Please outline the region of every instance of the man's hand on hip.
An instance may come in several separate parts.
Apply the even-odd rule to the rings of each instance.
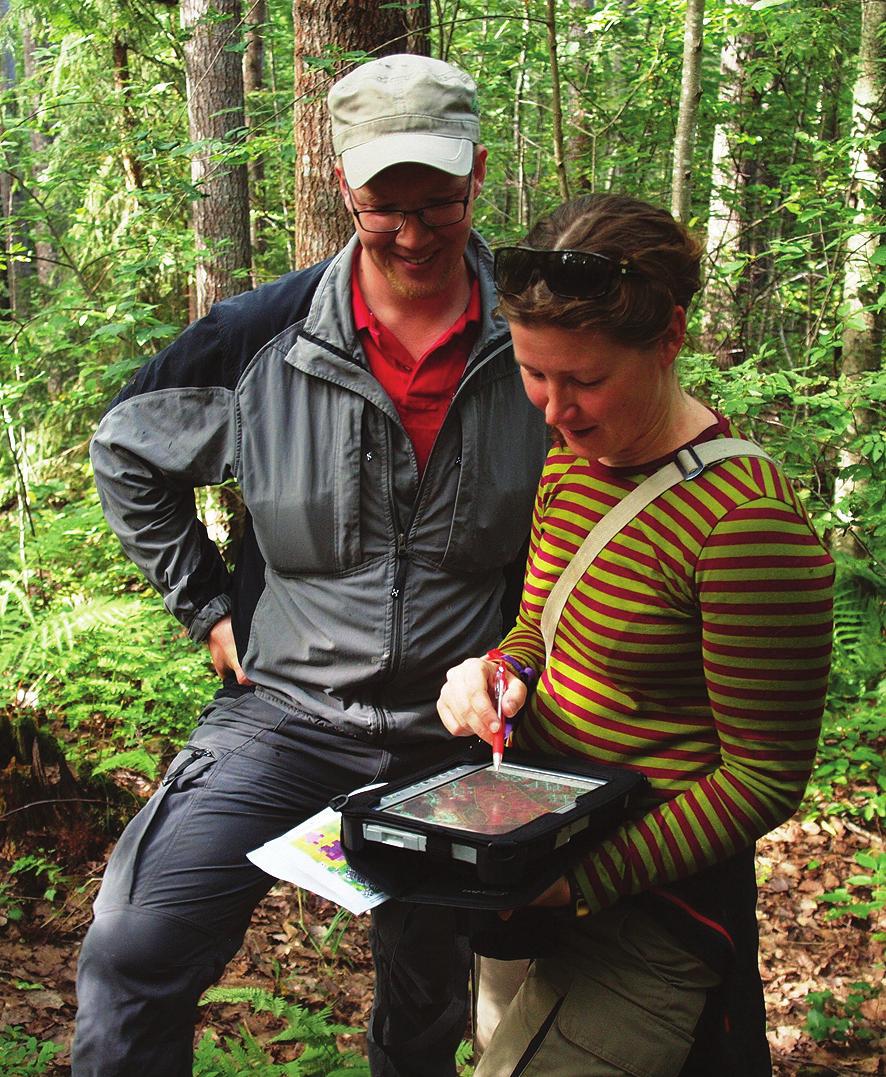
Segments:
[[[213,625],[207,637],[207,643],[214,668],[219,677],[223,679],[227,673],[231,672],[235,674],[237,682],[242,685],[249,685],[253,683],[245,674],[240,665],[233,633],[231,615],[226,615]]]

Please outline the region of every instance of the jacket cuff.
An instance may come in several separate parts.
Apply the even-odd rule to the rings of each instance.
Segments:
[[[188,635],[194,642],[201,642],[205,641],[212,627],[231,611],[232,605],[230,595],[222,594],[215,597],[198,612],[188,628]]]

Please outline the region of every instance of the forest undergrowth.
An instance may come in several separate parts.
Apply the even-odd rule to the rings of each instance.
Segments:
[[[878,733],[874,710],[858,709],[850,722],[831,720],[823,738],[818,769],[802,812],[759,842],[757,862],[761,956],[775,1077],[815,1077],[884,1073],[884,943],[886,939],[886,854],[883,847],[883,821],[886,799],[883,763],[886,740]],[[366,1073],[364,1033],[371,1003],[372,975],[366,917],[354,918],[312,894],[279,883],[260,906],[244,945],[217,987],[204,997],[197,1034],[196,1077],[252,1073],[267,1077]],[[74,980],[77,953],[111,840],[92,820],[101,819],[116,827],[155,783],[133,769],[118,767],[102,773],[101,811],[86,813],[86,805],[36,804],[12,818],[1,852],[4,883],[0,883],[0,1069],[1,1077],[61,1077],[70,1073],[69,1052],[75,1009]],[[51,762],[42,766],[48,801],[64,785],[64,769]],[[471,1074],[470,1049],[465,1043],[461,1073]],[[8,795],[14,776],[7,767],[3,789]]]
[[[831,906],[818,898],[861,873],[856,857],[879,856],[881,899],[884,882],[881,833],[837,818],[828,823],[792,820],[760,842],[758,856],[761,956],[775,1077],[817,1077],[881,1073],[884,1048],[883,998],[875,986],[882,982],[884,917],[882,903],[876,913],[828,919]],[[267,1077],[296,1073],[332,1074],[353,1051],[353,1073],[367,1072],[360,1067],[373,980],[367,934],[368,917],[350,918],[322,899],[280,883],[260,905],[243,947],[202,1011],[197,1036],[208,1064],[196,1074],[255,1073]],[[96,859],[53,900],[32,900],[23,920],[6,922],[0,935],[0,1021],[7,1031],[0,1036],[0,1073],[7,1077],[42,1074],[58,1077],[69,1074],[69,1048],[75,1009],[74,984],[76,953],[86,927],[102,861]],[[285,1009],[298,1005],[319,1016],[324,1038],[338,1057],[332,1068],[286,1069],[306,1053],[305,1042],[280,1040],[290,1026]],[[856,886],[859,901],[876,888]],[[12,1047],[22,1047],[18,1062],[10,1065]],[[267,999],[279,1000],[276,1012]],[[471,1073],[469,1060],[461,1072]]]
[[[231,17],[232,43],[215,49],[213,65],[194,79],[179,6],[10,0],[2,9],[4,72],[0,93],[0,318],[6,331],[0,353],[0,1077],[68,1074],[76,956],[108,850],[174,756],[215,684],[204,649],[192,646],[130,564],[104,522],[85,455],[100,412],[151,352],[169,343],[197,311],[206,250],[225,260],[236,232],[243,239],[226,294],[308,264],[311,234],[331,253],[335,216],[301,187],[328,167],[304,167],[310,111],[292,103],[316,92],[314,76],[365,54],[346,45],[351,21],[395,4],[339,6],[332,39],[307,47],[304,33],[319,29],[287,0],[250,5],[250,18]],[[886,632],[886,369],[883,365],[886,270],[883,0],[769,0],[582,4],[534,0],[497,4],[439,0],[434,7],[428,43],[478,77],[489,168],[473,221],[494,246],[513,242],[569,192],[623,190],[661,205],[681,203],[680,216],[703,242],[705,287],[690,309],[690,345],[680,360],[682,387],[722,412],[781,462],[838,565],[829,709],[815,773],[801,812],[758,844],[761,951],[776,1077],[884,1073],[883,989],[886,891]],[[366,918],[351,919],[317,898],[280,885],[261,905],[243,948],[200,1008],[196,1077],[304,1077],[367,1073],[363,1046],[372,982]],[[232,229],[206,248],[193,209],[217,198],[208,181],[240,168],[249,172],[237,212],[222,200],[217,222]],[[226,136],[208,140],[189,126],[189,105],[205,103],[224,82]],[[223,498],[197,491],[202,519],[217,521]],[[216,77],[242,51],[251,82]],[[690,9],[707,14],[692,50]],[[351,235],[351,214],[335,201],[343,233]],[[214,167],[194,184],[210,143]]]
[[[10,514],[0,519],[0,663],[13,687],[0,710],[0,1077],[61,1077],[69,1071],[76,957],[107,854],[126,821],[155,787],[215,683],[205,652],[191,645],[119,553],[85,472],[41,489],[29,542],[29,586],[19,584],[22,531]],[[882,641],[876,605],[860,605],[851,577],[838,589],[832,695],[814,776],[801,812],[758,844],[761,956],[776,1077],[882,1073],[884,943],[886,939],[886,747]],[[261,905],[242,949],[200,1007],[196,1077],[331,1077],[336,1074],[367,1074],[364,1036],[373,983],[365,917],[354,919],[320,899],[281,883]],[[470,1046],[464,1044],[461,1070],[471,1073]]]

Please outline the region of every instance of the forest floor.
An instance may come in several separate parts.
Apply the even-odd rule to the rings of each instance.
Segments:
[[[872,932],[886,930],[882,909],[878,924],[855,918],[827,919],[827,907],[814,899],[856,872],[855,852],[882,849],[882,834],[834,819],[830,834],[817,823],[788,822],[759,843],[761,963],[765,984],[775,1077],[820,1077],[885,1074],[884,996],[864,1001],[852,1020],[848,1042],[816,1042],[804,1028],[812,993],[830,991],[837,1000],[846,1000],[853,982],[883,983],[884,945],[871,940]],[[372,976],[367,934],[368,916],[350,920],[342,934],[333,921],[337,910],[329,903],[281,883],[261,904],[241,951],[228,968],[222,982],[226,986],[257,985],[314,1009],[331,1005],[335,1021],[364,1028],[371,1002]],[[84,877],[62,905],[37,902],[23,920],[0,927],[0,1027],[16,1025],[40,1041],[53,1040],[65,1049],[43,1072],[49,1077],[70,1074],[68,1050],[74,1014],[75,955],[87,924],[101,863],[94,863],[95,875]],[[200,1036],[209,1027],[215,1035],[240,1037],[242,1024],[262,1043],[280,1030],[279,1020],[241,1004],[213,1003],[202,1010]],[[845,1007],[821,1006],[825,1022],[846,1018]],[[267,1048],[279,1062],[293,1057],[293,1046],[284,1044]],[[362,1033],[356,1032],[340,1041],[362,1051]],[[864,1026],[873,1037],[866,1041],[851,1037],[853,1028]],[[0,1056],[0,1075],[10,1073]]]

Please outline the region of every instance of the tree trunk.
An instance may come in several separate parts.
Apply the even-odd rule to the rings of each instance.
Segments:
[[[702,321],[702,337],[704,346],[724,368],[742,361],[746,353],[743,312],[747,280],[745,272],[735,264],[742,261],[747,215],[745,202],[750,162],[741,141],[743,115],[746,107],[746,63],[755,51],[756,41],[752,34],[735,33],[728,36],[721,53],[719,100],[722,118],[715,128],[713,143],[711,189],[707,241],[707,257],[710,275],[705,291]],[[738,6],[748,8],[752,0],[738,0]]]
[[[684,223],[689,220],[691,213],[691,174],[699,103],[701,98],[701,75],[703,40],[703,23],[705,0],[688,0],[685,19],[680,104],[674,145],[671,196],[671,211],[674,217]]]
[[[854,225],[847,240],[843,290],[842,375],[850,399],[855,398],[850,434],[839,454],[840,470],[861,463],[859,452],[850,442],[881,428],[883,422],[864,403],[863,390],[859,384],[853,393],[853,383],[859,383],[863,374],[880,369],[884,334],[882,256],[885,246],[881,232],[886,202],[886,143],[883,138],[886,89],[886,0],[864,0],[857,75],[853,95],[852,124],[853,145],[849,199],[854,212]],[[858,557],[866,555],[855,526],[861,522],[856,503],[864,486],[855,477],[838,477],[835,486],[836,513],[847,529],[835,544],[845,552]]]
[[[551,73],[552,115],[553,121],[553,153],[560,197],[565,202],[570,197],[564,149],[561,89],[557,45],[556,0],[547,0],[546,16],[548,51]]]
[[[246,163],[232,163],[226,159],[232,150],[236,152],[244,130],[244,98],[242,64],[239,52],[229,49],[239,41],[240,0],[181,0],[181,24],[186,33],[185,52],[190,140],[196,144],[191,163],[192,184],[202,192],[192,205],[192,219],[198,255],[194,314],[199,318],[217,301],[247,288],[250,265],[248,185]]]
[[[127,190],[134,191],[142,188],[142,174],[141,163],[133,151],[133,137],[137,124],[130,105],[131,91],[131,81],[129,65],[128,45],[119,36],[115,36],[113,43],[114,73],[115,89],[119,99],[119,115],[120,145],[124,176]]]
[[[356,4],[349,0],[293,0],[293,15],[295,54],[295,107],[294,128],[296,149],[294,247],[296,266],[307,266],[328,257],[346,243],[353,232],[353,223],[333,179],[334,157],[325,99],[332,81],[346,73],[350,64],[325,60],[321,66],[311,60],[362,49],[375,57],[408,51],[410,47],[423,54],[427,52],[426,37],[415,28],[429,25],[426,2],[406,17],[403,9],[392,5]]]
[[[506,165],[508,179],[505,195],[505,220],[509,223],[514,217],[520,233],[528,231],[531,213],[529,185],[527,181],[526,160],[527,140],[524,128],[525,104],[525,95],[527,83],[527,45],[530,29],[528,15],[523,18],[522,28],[523,34],[520,52],[516,68],[516,80],[512,108],[512,159]]]
[[[246,48],[243,59],[243,71],[245,110],[245,121],[248,140],[255,125],[254,115],[257,96],[264,87],[264,25],[267,20],[267,0],[250,0],[245,18],[246,31]],[[265,249],[261,208],[263,204],[262,193],[264,182],[264,162],[250,153],[247,164],[248,174],[248,185],[252,203],[250,217],[250,245],[253,259],[252,272],[253,288],[257,283],[256,268],[254,262],[255,257]]]
[[[2,245],[0,249],[0,260],[3,264],[3,286],[0,290],[0,305],[14,321],[23,322],[27,320],[30,310],[28,279],[34,275],[36,259],[29,258],[29,253],[33,248],[33,239],[22,211],[24,199],[20,177],[7,156],[4,169],[0,169],[0,226],[2,230]],[[22,93],[18,81],[15,56],[11,44],[0,45],[0,89],[4,99],[0,108],[0,138],[5,139],[7,125],[13,130],[21,124],[21,113],[30,109],[30,103],[25,99],[22,106]],[[0,0],[0,20],[8,24],[9,0]],[[18,161],[18,172],[23,169],[22,162]]]
[[[34,112],[35,122],[30,125],[30,144],[34,162],[33,175],[36,180],[45,169],[50,140],[43,131],[40,118],[42,106],[39,94],[35,93],[25,107]],[[56,251],[45,230],[38,225],[32,238],[37,279],[40,285],[45,286],[52,282],[57,258]],[[37,83],[36,49],[31,25],[25,20],[22,29],[22,47],[24,76],[30,82]]]

